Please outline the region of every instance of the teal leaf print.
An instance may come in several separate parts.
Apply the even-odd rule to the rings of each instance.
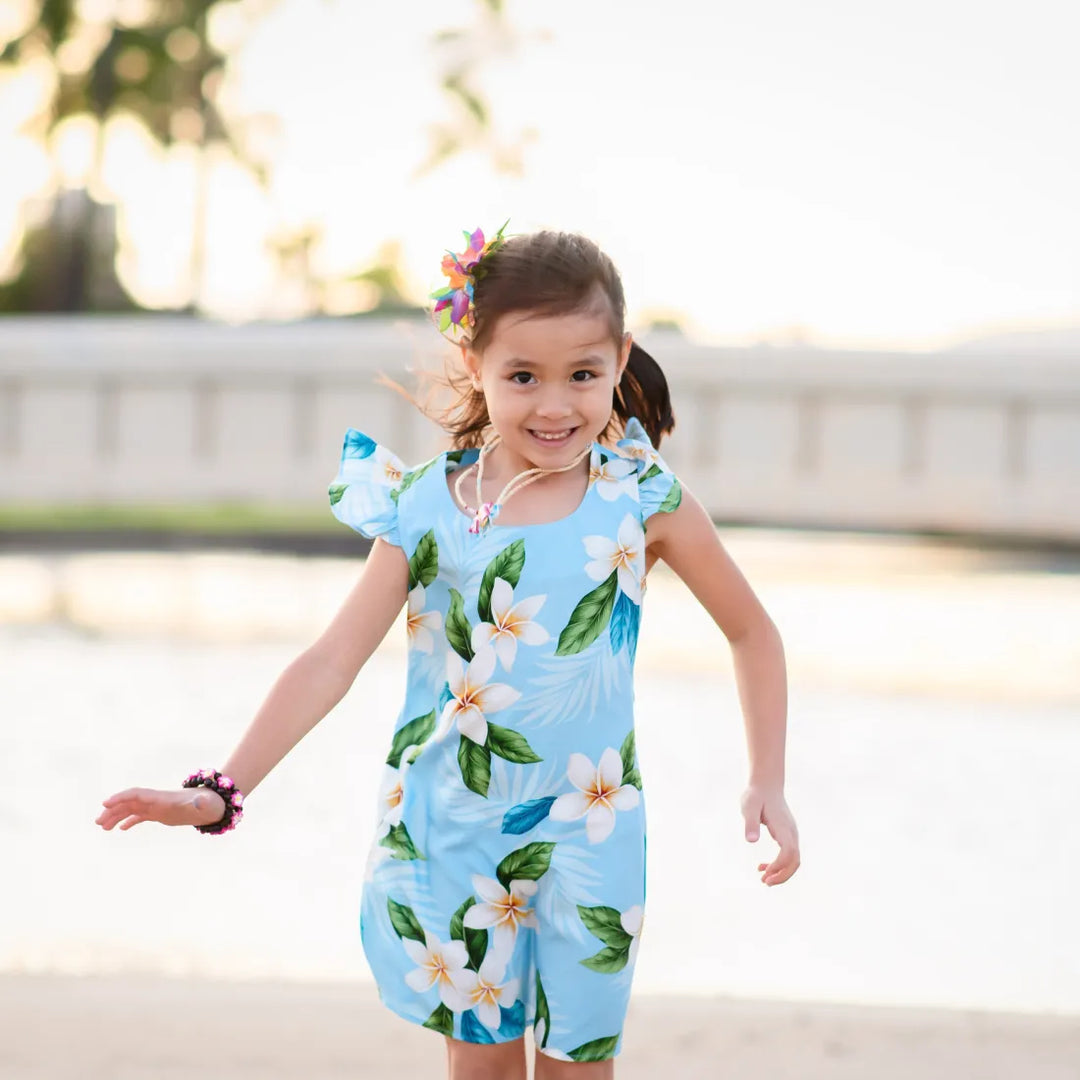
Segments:
[[[681,503],[682,491],[681,485],[677,478],[673,478],[672,484],[666,496],[657,509],[656,513],[666,513],[671,512],[677,509]]]
[[[450,588],[451,604],[445,622],[445,630],[447,639],[451,646],[467,663],[471,661],[474,654],[471,644],[472,629],[464,611],[464,603],[461,595],[456,589]]]
[[[620,749],[620,756],[622,764],[623,774],[623,783],[626,783],[626,775],[635,768],[636,746],[635,730],[632,728],[625,738]]]
[[[639,475],[637,483],[642,484],[656,476],[661,475],[662,469],[654,462],[645,472]]]
[[[486,567],[481,582],[477,605],[480,621],[489,623],[493,621],[490,603],[495,578],[502,578],[513,588],[517,587],[525,561],[524,539],[518,539],[498,553]]]
[[[537,1028],[542,1021],[544,1025],[543,1035],[540,1043],[541,1048],[546,1047],[550,1031],[551,1021],[549,1007],[545,992],[543,988],[539,970],[537,970],[536,981],[536,998],[534,1028]]]
[[[554,842],[533,842],[524,847],[511,852],[496,867],[496,878],[509,891],[512,880],[539,880],[549,869],[552,851],[556,848]]]
[[[423,1024],[423,1027],[428,1028],[448,1037],[453,1037],[453,1013],[446,1005],[440,1004]]]
[[[523,1001],[519,1000],[510,1008],[500,1005],[501,1021],[498,1031],[500,1035],[507,1039],[517,1037],[523,1033],[525,1024],[525,1007]]]
[[[399,485],[390,492],[391,498],[396,504],[402,494],[406,491],[431,468],[437,459],[434,459],[422,465],[416,469],[405,473]]]
[[[487,747],[492,753],[514,764],[537,763],[544,760],[534,752],[525,737],[514,730],[489,723],[488,730]]]
[[[529,831],[549,816],[551,807],[557,796],[548,796],[528,801],[513,807],[507,811],[503,818],[501,832],[505,834],[521,835]]]
[[[449,682],[445,682],[438,701],[438,712],[441,714],[446,704],[453,699],[453,695],[450,689]]]
[[[433,528],[423,535],[420,539],[415,550],[409,560],[409,587],[410,591],[420,584],[426,587],[434,581],[438,572],[438,549]]]
[[[629,944],[625,947],[608,946],[589,958],[579,961],[583,966],[602,974],[614,974],[624,969],[628,963],[629,953]]]
[[[481,746],[462,734],[458,751],[458,761],[465,786],[486,799],[491,776],[491,751],[485,746]]]
[[[620,591],[613,609],[610,622],[611,651],[616,654],[625,644],[629,647],[632,657],[636,647],[641,608],[624,593]]]
[[[336,505],[340,501],[349,485],[347,484],[331,484],[328,490],[330,506]]]
[[[380,845],[389,849],[394,858],[405,861],[425,858],[415,846],[403,822],[391,827],[388,833],[379,840]]]
[[[388,910],[391,923],[399,938],[410,938],[421,943],[426,943],[424,932],[412,909],[406,905],[400,904],[388,898]]]
[[[394,768],[400,768],[402,755],[409,746],[422,746],[433,732],[436,725],[436,714],[434,710],[429,713],[411,720],[404,725],[394,734],[390,753],[386,760],[387,764]]]
[[[608,1059],[613,1056],[619,1039],[619,1035],[615,1035],[590,1041],[569,1052],[569,1057],[578,1062],[594,1062]]]
[[[578,904],[578,911],[583,923],[590,933],[608,945],[628,950],[634,938],[622,926],[620,911],[607,906],[588,907]]]
[[[352,459],[363,459],[369,457],[374,453],[376,446],[375,442],[369,437],[354,429],[349,429],[346,434],[344,446],[343,456]]]
[[[592,644],[609,623],[617,591],[617,571],[613,572],[601,585],[584,596],[577,604],[559,638],[556,655],[563,656],[579,653]]]
[[[469,897],[455,912],[450,921],[450,936],[452,940],[460,940],[465,943],[469,958],[466,967],[471,970],[478,971],[486,955],[488,944],[488,933],[486,929],[466,928],[464,924],[464,915],[476,902],[475,898]]]
[[[462,1013],[461,1028],[461,1035],[463,1040],[471,1043],[488,1044],[493,1044],[495,1040],[488,1030],[475,1015],[475,1011],[471,1009]]]

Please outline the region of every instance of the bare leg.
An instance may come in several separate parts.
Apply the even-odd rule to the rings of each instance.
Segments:
[[[526,1063],[523,1039],[490,1045],[476,1044],[447,1037],[448,1065],[448,1080],[526,1080]]]
[[[537,1051],[535,1058],[535,1080],[614,1080],[614,1059],[588,1063],[566,1062],[557,1060]]]

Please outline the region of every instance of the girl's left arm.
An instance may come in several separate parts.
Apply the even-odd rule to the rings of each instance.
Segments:
[[[750,773],[748,785],[741,799],[747,841],[756,842],[763,822],[781,850],[770,864],[758,864],[764,884],[775,885],[790,879],[800,864],[797,826],[784,797],[787,686],[784,650],[777,628],[717,536],[714,525],[702,505],[684,486],[680,505],[670,513],[654,513],[647,521],[647,567],[659,557],[675,571],[717,624],[731,644],[737,687],[746,729]]]

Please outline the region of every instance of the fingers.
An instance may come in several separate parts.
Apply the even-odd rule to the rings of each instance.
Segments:
[[[129,789],[106,798],[102,803],[104,808],[94,822],[107,831],[112,829],[119,823],[124,822],[120,826],[121,830],[125,831],[142,821],[154,819],[153,809],[155,804],[153,793],[145,789]]]

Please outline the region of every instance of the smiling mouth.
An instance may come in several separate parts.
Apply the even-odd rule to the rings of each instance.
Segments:
[[[577,430],[575,426],[555,432],[546,432],[533,429],[529,429],[531,434],[540,441],[553,442],[557,442],[562,441],[570,436]]]

